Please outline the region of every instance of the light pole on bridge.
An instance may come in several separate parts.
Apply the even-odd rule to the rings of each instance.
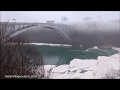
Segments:
[[[16,19],[12,19],[12,23],[14,20],[16,24]]]
[[[13,26],[13,30],[15,30],[15,27],[16,19],[12,19]],[[14,21],[14,22],[13,23],[13,21]]]

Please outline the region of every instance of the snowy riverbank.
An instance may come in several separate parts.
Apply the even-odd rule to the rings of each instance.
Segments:
[[[84,59],[86,60],[78,59],[73,59],[70,63],[69,65],[62,65],[55,67],[55,65],[45,65],[45,70],[48,71],[49,71],[49,69],[53,68],[51,72],[51,78],[54,79],[77,79],[75,78],[80,79],[100,79],[104,77],[109,73],[111,73],[111,71],[116,71],[120,69],[120,53],[116,53],[118,54],[115,54],[111,56],[107,57],[108,56],[98,56],[97,60],[93,59]],[[120,51],[120,49],[118,48],[112,48],[115,49]],[[38,70],[39,72],[39,67]],[[117,75],[116,78],[118,77]]]
[[[38,45],[51,46],[71,46],[73,45],[65,44],[59,44],[47,43],[28,43],[26,44]]]

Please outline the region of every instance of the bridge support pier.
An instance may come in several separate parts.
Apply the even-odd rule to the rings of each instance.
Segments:
[[[74,41],[73,42],[72,40],[67,43],[73,46],[72,47],[72,48],[77,49],[81,49],[82,47]]]

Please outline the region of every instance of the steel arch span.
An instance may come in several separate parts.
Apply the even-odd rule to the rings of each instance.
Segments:
[[[64,27],[57,25],[50,25],[52,24],[48,25],[50,24],[44,24],[46,25],[43,24],[41,25],[33,25],[20,28],[19,27],[16,31],[15,29],[16,32],[13,34],[12,38],[13,37],[21,33],[35,28],[36,27],[41,27],[48,28],[55,31],[65,39],[65,40],[70,41],[71,40],[68,34],[65,32],[63,30]]]

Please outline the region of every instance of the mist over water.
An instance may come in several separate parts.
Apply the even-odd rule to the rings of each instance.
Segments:
[[[33,28],[30,28],[30,30],[25,31],[19,34],[20,35],[23,37],[24,37],[30,41],[30,43],[34,43],[32,42],[39,43],[46,43],[63,44],[68,44],[79,47],[81,45],[83,45],[85,49],[88,48],[95,47],[93,46],[104,47],[108,46],[110,47],[114,46],[116,47],[120,47],[120,26],[119,24],[120,20],[117,20],[105,21],[101,19],[97,20],[88,19],[80,22],[72,23],[67,22],[65,23],[61,23],[63,26],[67,24],[70,27],[69,34],[70,32],[69,36],[71,39],[71,41],[69,42],[67,41],[62,37],[55,31],[48,28],[40,27],[42,26],[37,26]]]
[[[81,31],[88,33],[88,32],[99,31],[107,32],[110,31],[108,32],[113,31],[118,31],[120,29],[120,25],[118,24],[120,24],[120,20],[112,20],[108,21],[100,20],[92,21],[94,20],[89,20],[85,21],[74,23],[69,24],[76,28],[76,30]]]
[[[93,46],[115,46],[119,47],[120,45],[119,39],[120,37],[119,38],[120,34],[120,20],[113,20],[105,22],[103,21],[94,21],[90,20],[92,21],[85,21],[77,23],[71,23],[70,25],[74,27],[76,29],[73,31],[73,35],[72,37],[74,42],[78,43],[78,40],[80,44],[84,45],[88,44],[86,45],[90,44],[89,45],[91,44]]]

